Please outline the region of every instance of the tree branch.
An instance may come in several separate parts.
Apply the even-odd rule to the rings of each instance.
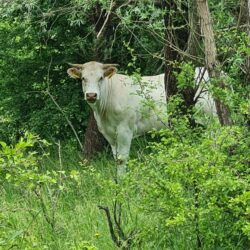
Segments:
[[[114,231],[114,228],[110,213],[110,212],[108,207],[101,206],[99,205],[98,207],[99,209],[104,211],[105,212],[108,223],[110,234],[113,241],[116,245],[116,246],[120,247],[121,246],[121,242],[118,238]]]
[[[81,142],[73,125],[66,115],[63,110],[56,101],[54,97],[53,96],[49,91],[50,90],[45,90],[47,91],[43,91],[43,93],[48,95],[51,99],[58,109],[62,114],[65,118],[68,124],[71,128],[75,136],[80,147],[83,153],[84,148]]]
[[[97,39],[99,39],[99,38],[102,34],[105,27],[107,23],[113,7],[114,7],[115,4],[113,4],[113,0],[111,0],[109,11],[108,10],[107,15],[105,20],[100,30],[97,35]]]

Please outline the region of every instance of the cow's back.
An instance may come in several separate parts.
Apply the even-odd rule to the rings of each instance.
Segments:
[[[154,128],[158,129],[162,127],[166,124],[166,119],[167,115],[166,110],[166,100],[164,82],[164,74],[153,76],[147,76],[137,80],[127,76],[118,74],[111,78],[112,90],[111,98],[110,100],[112,104],[110,106],[113,111],[109,113],[111,114],[111,118],[114,122],[115,118],[117,123],[125,123],[129,128],[133,130],[134,137],[140,135],[153,129]]]

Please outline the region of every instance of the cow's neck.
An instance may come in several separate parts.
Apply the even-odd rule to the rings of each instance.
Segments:
[[[108,80],[104,83],[103,83],[105,87],[103,88],[101,92],[99,101],[93,110],[101,119],[106,119],[107,113],[111,111],[110,108],[111,108],[110,105],[111,97],[112,83],[111,79],[109,80]]]

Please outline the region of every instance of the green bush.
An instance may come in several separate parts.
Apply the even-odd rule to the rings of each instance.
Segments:
[[[202,131],[201,129],[191,130],[187,125],[186,121],[178,119],[175,124],[174,129],[165,129],[160,131],[160,142],[151,142],[149,146],[151,153],[145,156],[144,161],[130,160],[130,173],[126,180],[125,189],[129,190],[131,199],[136,201],[138,207],[149,219],[143,221],[139,228],[141,233],[138,237],[147,242],[154,242],[155,249],[194,249],[198,248],[207,249],[250,249],[250,217],[249,160],[250,150],[249,131],[245,128],[236,126],[230,127],[224,127],[212,126]]]

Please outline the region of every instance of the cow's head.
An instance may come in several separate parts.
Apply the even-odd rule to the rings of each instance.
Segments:
[[[107,83],[107,79],[112,77],[116,72],[117,71],[116,64],[104,64],[96,62],[87,62],[89,63],[81,64],[70,64],[72,67],[67,70],[67,74],[68,73],[70,77],[77,79],[81,79],[85,99],[88,103],[93,104],[100,99],[101,94]]]

